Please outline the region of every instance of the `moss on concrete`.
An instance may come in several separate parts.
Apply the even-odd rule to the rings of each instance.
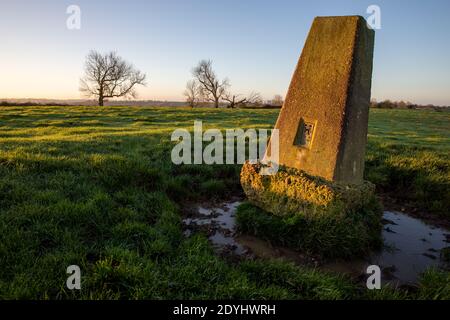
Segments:
[[[243,167],[241,173],[241,183],[250,203],[243,204],[238,210],[237,219],[238,227],[242,232],[254,235],[278,244],[314,254],[319,254],[325,257],[348,257],[366,254],[370,249],[381,245],[381,220],[382,212],[380,204],[374,193],[374,185],[368,182],[358,185],[347,185],[330,182],[321,178],[311,176],[296,169],[281,167],[276,175],[259,175],[262,164],[251,164],[247,162]]]
[[[365,181],[361,184],[357,185],[336,183],[328,181],[319,177],[315,177],[297,169],[284,167],[280,167],[276,175],[260,175],[259,173],[262,167],[262,163],[252,164],[246,162],[243,166],[241,173],[241,185],[250,202],[276,215],[299,215],[315,217],[319,215],[341,215],[348,211],[364,207],[366,203],[370,201],[375,191],[375,186],[369,182]]]

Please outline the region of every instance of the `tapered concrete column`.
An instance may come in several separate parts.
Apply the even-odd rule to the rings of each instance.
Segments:
[[[344,16],[340,17],[319,17],[315,18],[291,81],[285,102],[280,112],[275,128],[279,129],[280,142],[279,147],[279,164],[298,169],[314,176],[322,177],[330,181],[353,183],[357,184],[363,182],[364,161],[367,133],[370,98],[374,41],[374,31],[368,28],[365,19],[359,16]]]

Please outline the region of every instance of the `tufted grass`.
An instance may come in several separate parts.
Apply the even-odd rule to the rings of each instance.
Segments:
[[[240,191],[239,178],[240,165],[195,166],[174,166],[170,160],[170,134],[176,128],[192,128],[194,120],[204,120],[204,127],[235,128],[271,128],[276,120],[278,110],[217,110],[209,109],[125,107],[0,107],[0,299],[175,299],[179,298],[350,299],[365,298],[367,293],[345,277],[297,267],[282,261],[250,261],[240,264],[232,264],[214,254],[205,236],[200,233],[188,239],[183,237],[180,214],[186,202],[225,197]],[[366,176],[381,188],[448,218],[448,184],[449,114],[423,111],[375,110],[371,113]],[[72,292],[66,288],[66,267],[72,264],[78,264],[82,271],[82,290]],[[387,289],[376,298],[417,297],[415,293],[401,294]],[[444,298],[446,294],[429,284],[424,298]],[[435,281],[430,275],[427,284]]]

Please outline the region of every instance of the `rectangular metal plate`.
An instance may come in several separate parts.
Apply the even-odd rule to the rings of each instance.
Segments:
[[[294,143],[294,145],[301,147],[307,148],[311,148],[316,123],[312,121],[306,121],[303,119],[301,119],[299,125],[295,138]]]

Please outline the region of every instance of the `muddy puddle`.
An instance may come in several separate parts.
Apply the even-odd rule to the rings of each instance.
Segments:
[[[209,239],[217,252],[223,254],[245,257],[282,258],[300,265],[305,265],[318,268],[322,270],[348,274],[355,278],[364,278],[367,265],[376,264],[382,269],[382,283],[411,284],[416,282],[420,274],[430,267],[444,268],[445,264],[442,260],[440,253],[442,249],[449,246],[450,231],[426,224],[420,220],[399,212],[389,211],[383,211],[383,232],[384,248],[378,252],[374,252],[363,259],[325,262],[319,260],[290,249],[274,246],[266,241],[247,235],[239,235],[236,231],[235,216],[237,208],[242,200],[238,198],[214,206],[204,205],[194,206],[183,221],[185,226],[185,236],[189,236],[198,229],[206,231]]]
[[[420,220],[399,212],[383,211],[384,225],[383,230],[384,248],[380,253],[371,255],[371,262],[383,267],[385,271],[388,269],[393,278],[397,278],[403,282],[415,282],[418,275],[430,267],[443,267],[444,263],[441,259],[440,253],[443,248],[450,246],[448,242],[449,231],[426,224]]]
[[[215,249],[222,253],[230,253],[238,255],[243,255],[248,253],[248,249],[246,248],[236,240],[237,235],[235,221],[235,215],[237,208],[241,202],[237,199],[231,200],[233,201],[222,203],[221,205],[214,207],[207,207],[199,206],[195,207],[190,217],[184,219],[183,222],[187,228],[185,231],[185,235],[190,235],[196,228],[205,229],[211,242]]]

